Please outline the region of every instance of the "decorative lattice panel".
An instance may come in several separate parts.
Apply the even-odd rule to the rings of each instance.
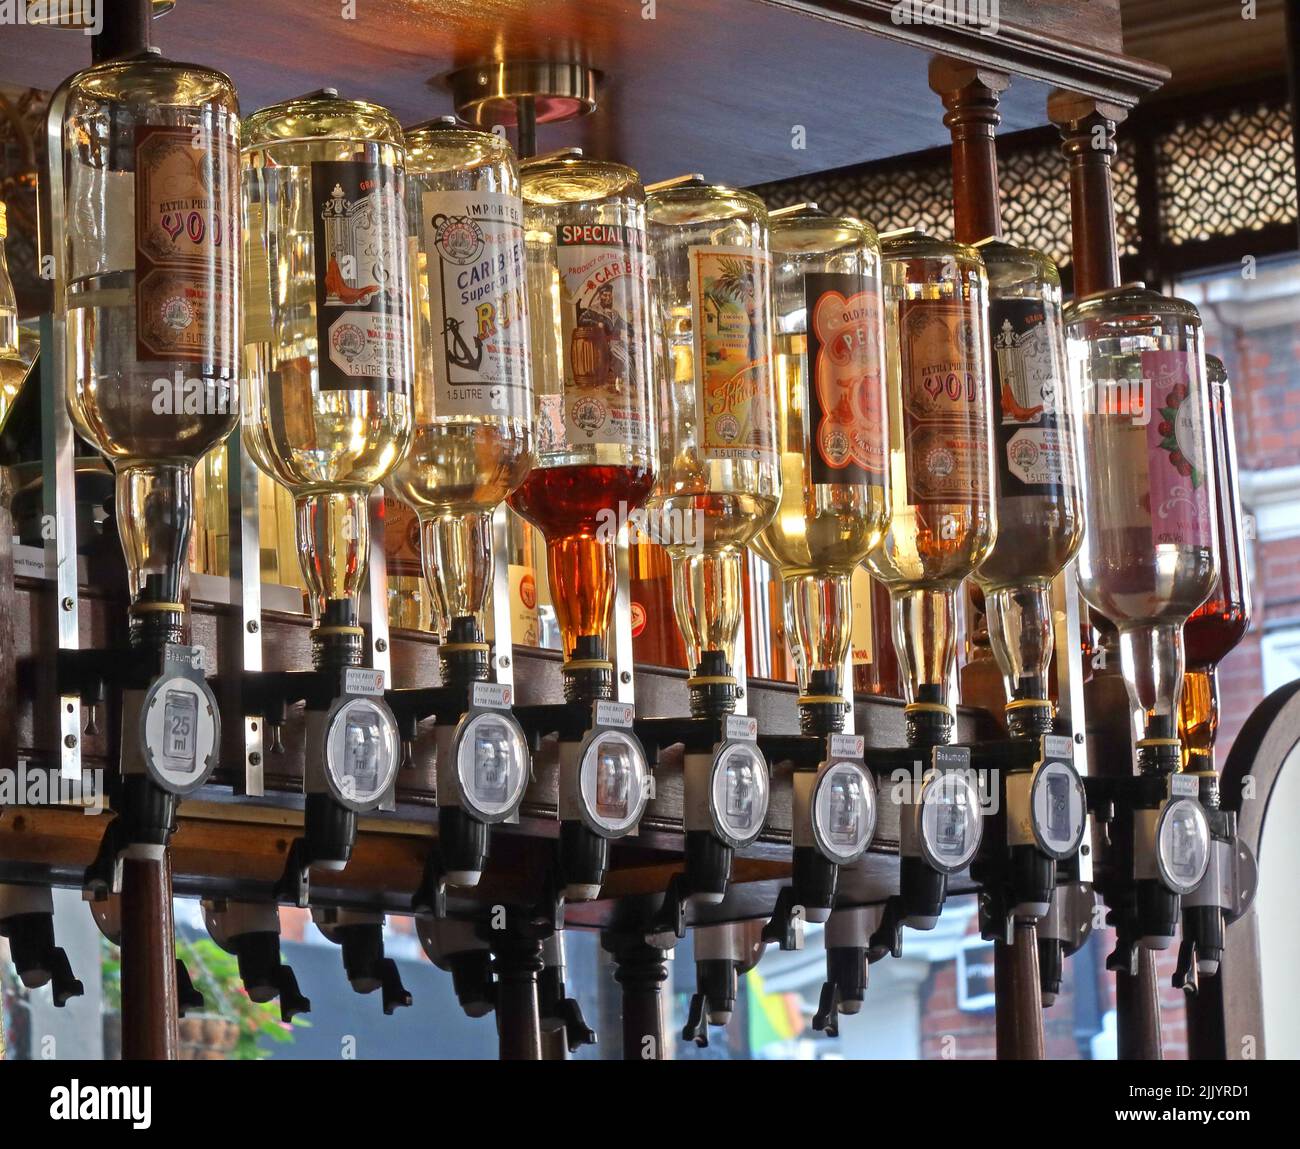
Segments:
[[[1226,112],[1214,112],[1173,123],[1157,140],[1156,163],[1162,230],[1166,244],[1177,245],[1230,234],[1256,231],[1271,224],[1285,224],[1296,218],[1295,160],[1287,105],[1259,103]]]
[[[999,150],[999,180],[1001,188],[1004,236],[1008,241],[1042,250],[1059,264],[1069,262],[1071,241],[1070,220],[1070,192],[1066,162],[1055,141],[1050,141],[1027,147],[1004,147]]]

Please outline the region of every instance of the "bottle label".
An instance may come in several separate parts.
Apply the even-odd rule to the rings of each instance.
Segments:
[[[421,526],[417,515],[413,509],[401,499],[385,493],[384,498],[384,544],[387,572],[390,577],[422,577],[423,571],[421,555]]]
[[[689,250],[694,335],[694,355],[699,452],[704,459],[757,459],[773,453],[775,434],[770,321],[770,259],[744,247],[698,246]]]
[[[409,384],[408,248],[403,200],[403,173],[390,165],[357,161],[313,161],[311,165],[312,204],[315,248],[317,335],[319,344],[318,385],[321,390],[404,390]]]
[[[809,382],[807,405],[811,444],[809,467],[813,484],[883,485],[887,451],[884,427],[884,394],[881,367],[879,295],[872,285],[853,273],[820,273],[805,276],[808,341],[807,355]]]
[[[1206,485],[1208,454],[1202,420],[1197,418],[1199,399],[1192,352],[1152,350],[1142,352],[1142,378],[1148,385],[1152,410],[1147,413],[1146,433],[1152,539],[1157,544],[1203,547],[1213,546],[1214,524]]]
[[[525,258],[522,202],[516,197],[492,192],[428,191],[422,195],[423,249],[427,259],[431,346],[427,351],[435,385],[433,416],[496,416],[523,421],[532,418],[530,382],[531,363],[525,304]]]
[[[900,358],[909,503],[968,503],[987,494],[987,443],[982,390],[983,352],[971,307],[948,301],[911,300],[900,303]]]
[[[608,443],[640,452],[648,449],[651,439],[649,403],[651,366],[646,350],[649,317],[646,313],[647,264],[644,232],[637,228],[608,224],[561,224],[557,231],[557,252],[561,299],[564,394],[541,404],[538,434],[540,452]]]
[[[857,566],[851,578],[851,645],[853,665],[870,665],[873,661],[872,579],[864,567]]]
[[[138,126],[135,130],[135,249],[138,358],[145,361],[172,360],[200,363],[216,374],[233,370],[239,322],[234,310],[238,294],[240,228],[237,143],[223,132],[215,134],[191,127]]]
[[[1048,321],[1041,301],[1029,299],[994,300],[989,307],[993,338],[993,397],[996,420],[997,461],[1002,496],[1057,493],[1064,490],[1071,445],[1059,420],[1058,398],[1064,385],[1059,373],[1063,362],[1059,329]]]
[[[538,602],[536,576],[532,568],[526,565],[513,563],[508,566],[509,588],[512,618],[512,640],[515,645],[534,647],[540,645],[538,618]]]

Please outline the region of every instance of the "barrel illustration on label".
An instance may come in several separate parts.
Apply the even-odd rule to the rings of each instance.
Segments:
[[[930,503],[971,503],[989,498],[984,457],[988,449],[984,420],[978,406],[983,402],[980,383],[983,352],[970,309],[962,304],[911,299],[900,306],[900,350],[906,449],[908,460],[908,501],[915,505]]]
[[[1154,543],[1204,547],[1213,545],[1214,523],[1205,483],[1208,461],[1206,441],[1195,416],[1198,398],[1193,389],[1193,365],[1191,352],[1154,350],[1142,352],[1142,376],[1149,389],[1152,410],[1146,425],[1150,509]]]
[[[539,440],[554,440],[559,431],[563,441],[543,442],[546,447],[611,444],[643,450],[650,436],[649,416],[643,397],[649,393],[647,374],[651,368],[638,351],[649,317],[643,313],[643,283],[646,277],[644,232],[635,228],[608,224],[560,225],[557,236],[565,375],[563,407],[559,420],[552,418],[551,430],[539,429]]]
[[[322,390],[396,390],[405,384],[404,350],[407,318],[407,249],[402,174],[391,166],[357,161],[314,161],[311,166],[314,221],[316,230],[317,333],[320,344],[319,385]]]
[[[1052,344],[1054,333],[1046,318],[1041,301],[1034,299],[995,299],[990,305],[993,336],[993,364],[997,446],[996,456],[1003,498],[1021,494],[1050,494],[1060,489],[1071,469],[1064,465],[1063,453],[1072,449],[1060,426],[1058,393],[1064,382],[1057,377],[1058,356]]]
[[[768,323],[771,309],[766,297],[769,260],[755,256],[751,248],[696,246],[689,250],[692,307],[697,328],[694,349],[699,421],[698,444],[704,458],[759,458],[775,449],[771,437],[772,415],[767,405],[771,394]]]
[[[141,126],[135,130],[135,231],[137,280],[137,356],[143,360],[169,359],[202,363],[219,370],[232,368],[230,349],[235,345],[236,247],[240,241],[237,178],[240,163],[234,142],[223,135],[209,139],[197,138],[193,128]]]
[[[440,416],[492,414],[525,421],[530,415],[529,371],[530,355],[525,307],[522,206],[517,198],[493,192],[429,191],[422,196],[424,249],[433,254],[428,272],[429,302],[434,333],[441,332],[442,342],[431,354],[436,390],[436,413]]]
[[[884,485],[886,439],[882,427],[885,405],[878,334],[880,300],[876,289],[863,289],[863,277],[849,273],[826,273],[805,275],[808,324],[808,360],[812,374],[807,396],[811,445],[810,464],[813,483],[865,484]]]

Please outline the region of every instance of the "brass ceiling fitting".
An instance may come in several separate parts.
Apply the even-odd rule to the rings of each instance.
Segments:
[[[520,103],[531,101],[537,123],[555,123],[569,121],[591,113],[597,106],[596,93],[601,74],[593,68],[571,61],[507,61],[461,69],[448,75],[444,81],[451,91],[458,115],[467,122],[486,128],[517,125]]]

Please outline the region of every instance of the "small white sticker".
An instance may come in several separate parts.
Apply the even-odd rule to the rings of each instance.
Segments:
[[[1044,759],[1058,759],[1066,761],[1073,761],[1073,742],[1069,737],[1057,735],[1045,735],[1042,742],[1043,753]]]
[[[379,696],[384,693],[384,672],[378,669],[359,667],[352,667],[345,671],[344,685],[345,693],[352,695]]]
[[[470,700],[473,707],[480,708],[508,710],[512,706],[513,691],[511,686],[493,683],[477,682],[472,685]]]
[[[726,740],[757,741],[757,719],[751,716],[737,715],[728,715],[724,725],[724,735]]]
[[[859,760],[864,759],[865,747],[865,739],[863,735],[831,734],[829,742],[829,751],[831,759],[838,759],[845,758]]]
[[[633,705],[610,700],[603,700],[596,703],[595,721],[597,726],[617,728],[629,728],[633,727],[634,711]]]
[[[1175,773],[1170,776],[1169,797],[1197,797],[1199,793],[1199,781],[1195,776]]]

